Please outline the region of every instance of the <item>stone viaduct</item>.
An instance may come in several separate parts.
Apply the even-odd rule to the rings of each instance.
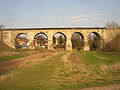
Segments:
[[[39,33],[43,33],[47,35],[48,39],[48,49],[54,50],[53,49],[53,36],[54,34],[59,32],[60,33],[64,34],[66,37],[66,50],[72,50],[71,35],[72,37],[73,33],[78,32],[82,34],[84,38],[84,50],[90,50],[88,42],[88,35],[92,32],[94,32],[100,35],[101,38],[100,49],[104,48],[106,43],[113,39],[115,37],[110,36],[112,37],[108,36],[108,30],[105,28],[27,28],[25,29],[4,29],[0,31],[2,32],[0,32],[2,36],[1,36],[3,40],[3,42],[12,48],[15,48],[15,42],[16,36],[23,33],[28,35],[29,39],[29,49],[33,49],[35,48],[34,43],[34,39],[35,35]]]

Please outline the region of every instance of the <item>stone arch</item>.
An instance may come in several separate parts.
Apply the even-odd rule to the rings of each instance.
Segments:
[[[61,32],[58,32],[54,34],[53,37],[53,48],[55,49],[59,49],[60,48],[65,50],[66,48],[66,43],[67,39],[65,34]]]
[[[82,33],[78,32],[74,32],[71,37],[72,49],[83,50],[84,48],[84,37]]]
[[[34,44],[35,48],[42,48],[47,49],[48,47],[48,37],[45,33],[41,32],[39,33],[37,33],[34,37]]]
[[[88,42],[90,50],[94,50],[92,51],[96,50],[100,50],[101,48],[101,35],[97,32],[91,32],[88,36]]]
[[[15,38],[15,48],[19,48],[28,49],[29,47],[29,38],[27,34],[25,33],[19,33]]]

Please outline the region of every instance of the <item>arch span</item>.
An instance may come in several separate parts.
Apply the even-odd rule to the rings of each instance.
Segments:
[[[101,48],[101,37],[99,33],[95,32],[91,32],[88,37],[88,41],[90,49],[90,50],[94,51],[95,50],[100,50]]]
[[[34,44],[35,48],[44,48],[45,49],[46,48],[47,50],[48,46],[48,37],[45,33],[41,32],[39,33],[37,33],[34,37]]]
[[[65,34],[61,32],[58,32],[54,34],[53,37],[53,48],[56,49],[66,49],[66,38]]]
[[[25,48],[29,48],[29,38],[27,34],[25,33],[20,33],[16,36],[15,41],[15,47],[18,48],[23,48],[24,49]]]
[[[82,33],[78,32],[74,32],[72,35],[71,40],[72,45],[72,49],[83,50],[84,48],[84,37]]]

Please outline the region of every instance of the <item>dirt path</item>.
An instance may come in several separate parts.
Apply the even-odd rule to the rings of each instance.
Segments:
[[[39,61],[40,60],[47,59],[49,57],[54,56],[61,53],[62,52],[57,53],[59,52],[40,52],[40,53],[28,56],[21,58],[16,59],[8,61],[0,62],[0,72],[6,71],[7,70],[18,66],[26,62],[32,61],[33,62]]]

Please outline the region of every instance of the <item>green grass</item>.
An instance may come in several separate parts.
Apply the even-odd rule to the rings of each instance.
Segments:
[[[62,63],[60,60],[60,59],[62,55],[59,55],[54,57],[47,59],[49,60],[42,61],[37,64],[36,64],[31,67],[26,67],[18,68],[15,70],[13,70],[13,72],[17,72],[17,75],[13,76],[14,77],[8,78],[8,79],[1,82],[0,83],[0,89],[3,89],[8,90],[6,89],[14,90],[12,89],[17,90],[15,89],[20,90],[37,90],[41,89],[44,90],[48,90],[54,88],[56,88],[56,85],[55,87],[52,85],[55,85],[55,83],[51,81],[51,77],[54,76],[55,73],[54,73],[56,70]]]
[[[80,54],[80,58],[84,63],[89,64],[96,64],[100,63],[100,60],[92,53],[88,52],[84,52]]]
[[[23,57],[27,56],[25,55],[18,55],[20,56],[16,55],[18,56],[6,56],[0,57],[0,62],[5,61],[11,60]]]
[[[120,55],[119,53],[115,53],[103,52],[83,52],[81,53],[80,53],[79,57],[84,63],[89,64],[107,64],[107,65],[111,64],[120,63]],[[118,56],[114,56],[114,54],[119,54]]]
[[[101,65],[108,65],[106,66],[117,64],[115,63],[119,63],[119,58],[120,56],[113,56],[114,54],[115,53],[96,52],[75,52],[71,54],[73,55],[68,56],[69,58],[67,59],[71,62],[67,64],[69,65],[67,66],[64,65],[61,59],[65,54],[61,54],[47,59],[48,60],[39,61],[38,63],[34,64],[30,62],[25,65],[25,66],[11,70],[11,72],[7,74],[5,74],[0,77],[1,79],[6,77],[6,79],[1,81],[0,82],[0,89],[3,90],[45,90],[70,90],[79,90],[80,88],[84,88],[96,86],[101,86],[113,84],[120,84],[120,72],[119,70],[109,71],[102,71],[101,69]],[[73,62],[74,60],[77,60],[77,62]],[[82,63],[84,65],[79,65]],[[69,60],[71,59],[75,59],[73,60]]]
[[[113,69],[112,71],[108,69],[109,70],[104,70],[104,64],[107,67],[109,67],[109,65],[115,65],[120,63],[120,56],[112,56],[116,53],[102,52],[77,52],[70,54],[69,60],[75,58],[73,59],[78,61],[77,62],[74,66],[73,61],[69,64],[71,65],[67,67],[64,67],[64,66],[60,68],[60,71],[58,75],[58,81],[62,81],[60,82],[63,88],[66,89],[72,89],[74,90],[82,88],[97,86],[101,86],[113,84],[120,84],[120,73],[119,69]],[[78,58],[79,56],[79,62],[78,60],[77,56]]]

